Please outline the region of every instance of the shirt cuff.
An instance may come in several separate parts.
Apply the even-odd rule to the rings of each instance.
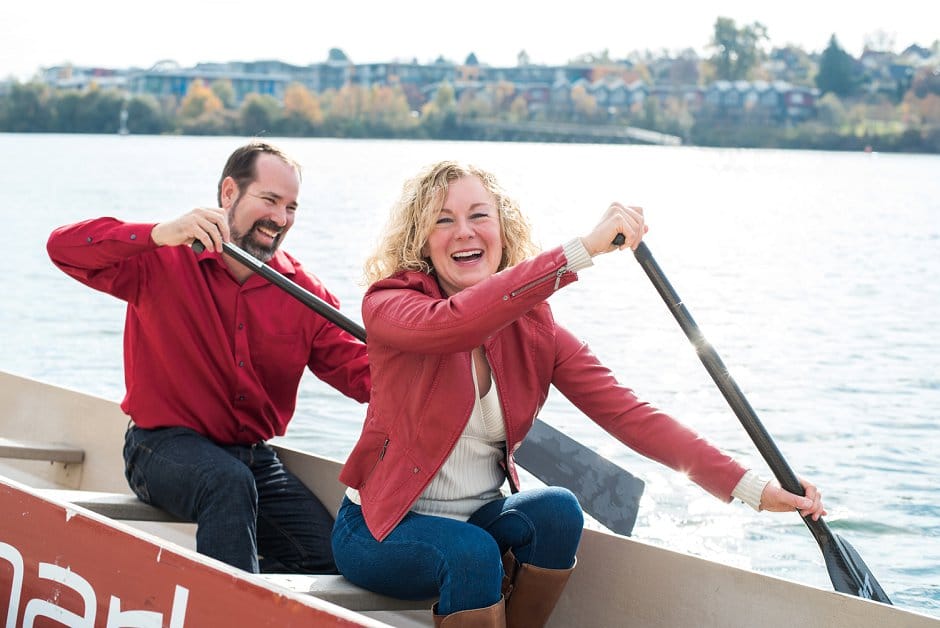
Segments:
[[[732,497],[740,500],[747,504],[756,510],[760,511],[761,496],[764,488],[769,481],[762,477],[752,470],[747,470],[732,492]]]
[[[563,249],[568,262],[568,270],[572,272],[577,272],[588,267],[593,266],[593,261],[582,241],[580,237],[576,237],[564,244]]]

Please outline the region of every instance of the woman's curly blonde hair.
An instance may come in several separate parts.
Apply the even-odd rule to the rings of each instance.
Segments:
[[[367,285],[403,270],[414,270],[431,274],[433,270],[429,258],[422,256],[422,251],[437,220],[447,195],[449,184],[466,176],[475,176],[482,182],[485,189],[494,197],[498,210],[503,251],[498,270],[502,270],[538,253],[539,249],[532,239],[530,223],[514,200],[507,195],[491,173],[473,166],[451,161],[442,161],[429,166],[404,184],[401,196],[392,209],[380,243],[374,252],[366,261],[364,269],[364,280]]]

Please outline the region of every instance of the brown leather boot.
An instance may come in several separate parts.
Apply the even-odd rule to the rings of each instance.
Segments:
[[[541,628],[546,624],[574,568],[564,569],[549,569],[537,567],[530,564],[521,564],[515,571],[515,577],[506,601],[506,628]]]
[[[501,587],[501,592],[506,601],[510,597],[516,573],[520,566],[511,549],[509,549],[503,554],[502,559],[504,574]]]
[[[505,602],[502,597],[499,602],[489,607],[455,612],[448,615],[437,615],[437,604],[435,603],[432,610],[435,628],[506,628]]]

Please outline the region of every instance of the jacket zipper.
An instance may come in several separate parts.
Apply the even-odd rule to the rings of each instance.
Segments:
[[[515,297],[549,280],[554,276],[555,278],[554,290],[558,290],[561,278],[567,270],[567,266],[566,264],[553,273],[533,281],[510,293],[510,296]]]
[[[365,487],[366,484],[374,473],[375,470],[378,465],[384,458],[390,439],[386,437],[379,455],[378,458],[363,481],[361,487],[360,485],[360,490]]]

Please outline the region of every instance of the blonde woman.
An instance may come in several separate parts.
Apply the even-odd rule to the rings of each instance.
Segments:
[[[407,183],[391,215],[382,245],[366,263],[366,278],[371,284],[363,303],[373,386],[364,429],[340,476],[349,487],[332,534],[334,554],[340,572],[362,587],[395,597],[417,599],[439,597],[433,611],[436,626],[543,626],[573,570],[584,519],[576,498],[566,489],[551,487],[520,491],[512,453],[521,444],[553,385],[603,428],[638,452],[688,474],[691,479],[725,502],[737,497],[757,508],[779,511],[797,509],[816,518],[825,513],[818,490],[805,481],[806,497],[794,495],[759,478],[671,417],[649,405],[617,381],[586,346],[553,320],[547,297],[574,282],[595,255],[636,247],[647,230],[642,208],[612,204],[589,234],[539,254],[526,219],[489,172],[452,162],[434,164]],[[619,233],[626,239],[620,247],[610,244]],[[508,479],[510,495],[501,491]]]

